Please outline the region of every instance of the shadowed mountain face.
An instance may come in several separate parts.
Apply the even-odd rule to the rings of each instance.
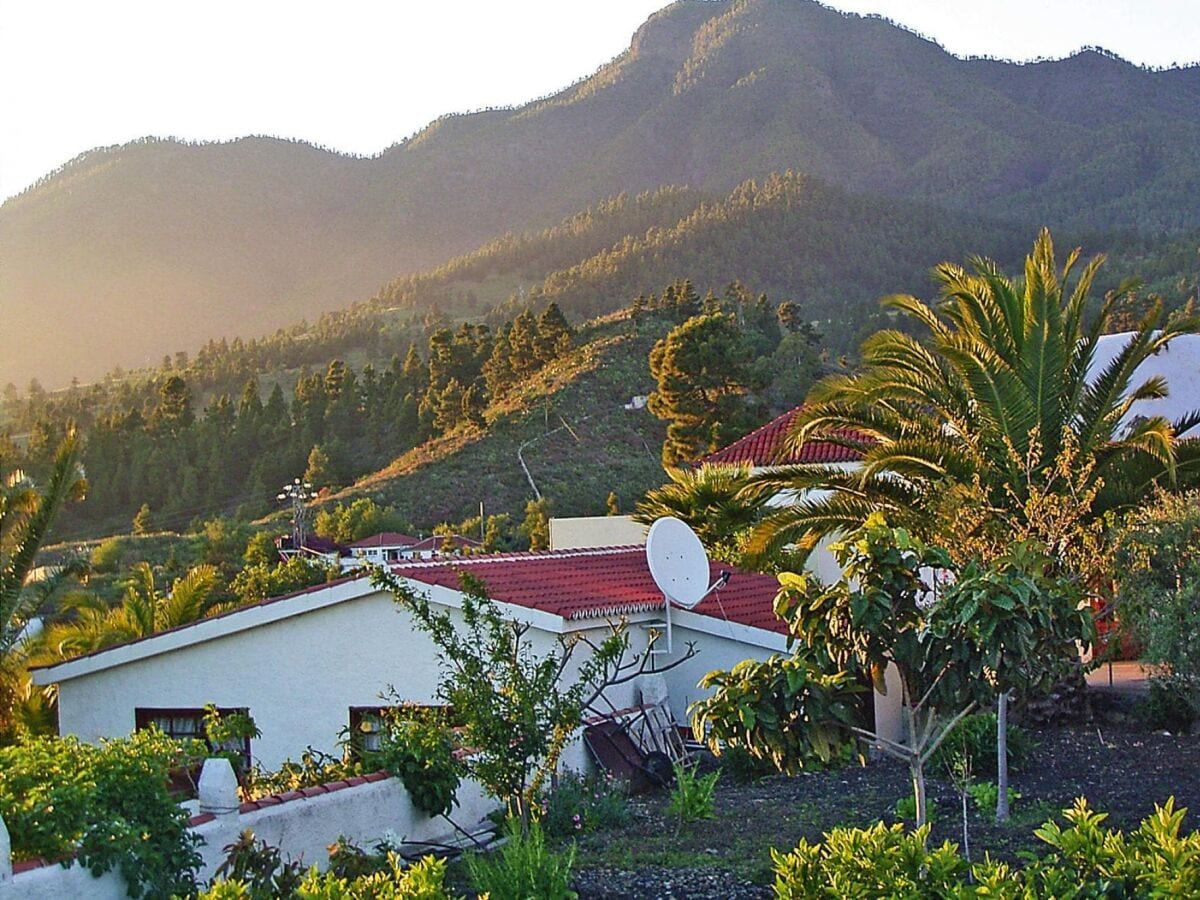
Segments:
[[[527,107],[445,118],[372,160],[350,159],[300,143],[257,138],[210,146],[151,141],[91,152],[0,208],[0,318],[3,323],[0,381],[90,379],[114,365],[139,366],[213,337],[259,334],[368,297],[390,277],[431,267],[508,231],[540,228],[611,195],[679,184],[720,197],[747,178],[793,169],[853,192],[884,194],[990,219],[1084,231],[1119,228],[1158,233],[1200,226],[1200,67],[1152,73],[1094,51],[1061,61],[1025,65],[953,58],[935,45],[880,20],[844,15],[804,0],[678,3],[649,19],[620,58],[581,83]]]

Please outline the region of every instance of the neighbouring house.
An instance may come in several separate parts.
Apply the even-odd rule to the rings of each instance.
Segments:
[[[298,545],[296,537],[290,534],[277,536],[274,543],[281,560],[285,562],[296,555],[330,565],[337,565],[339,561],[347,552],[347,548],[333,541],[315,534],[305,535],[302,543]]]
[[[383,532],[352,543],[347,548],[349,552],[341,557],[341,568],[346,571],[366,565],[382,565],[413,558],[414,548],[422,542],[421,538],[393,532]]]
[[[380,707],[382,696],[393,692],[404,703],[436,704],[439,663],[430,639],[414,629],[409,613],[360,574],[250,606],[34,671],[35,684],[58,686],[60,730],[90,741],[123,735],[151,722],[169,733],[193,736],[204,704],[249,712],[263,734],[248,749],[261,764],[271,769],[311,747],[335,752],[338,736]],[[664,602],[649,573],[643,546],[491,555],[396,563],[390,568],[404,583],[450,611],[461,607],[460,572],[468,572],[482,582],[507,616],[530,624],[529,641],[536,651],[548,650],[560,635],[582,632],[600,638],[617,618],[629,622],[632,652],[644,651],[651,631],[663,631]],[[685,723],[688,704],[699,697],[698,681],[707,671],[787,652],[785,626],[772,612],[777,583],[773,577],[735,570],[727,585],[691,610],[671,609],[671,642],[660,639],[653,667],[663,669],[693,642],[698,655],[663,674],[675,719]],[[633,682],[610,689],[604,701],[617,709],[637,702],[639,686]],[[577,741],[563,761],[572,768],[586,765],[582,744]],[[724,566],[712,564],[714,578]]]
[[[798,406],[780,415],[725,447],[703,457],[695,465],[748,465],[754,475],[787,465],[813,465],[830,466],[849,470],[858,466],[861,457],[858,451],[825,441],[808,441],[798,453],[784,451],[784,439],[803,406]],[[831,583],[841,578],[841,570],[828,547],[832,539],[822,539],[809,556],[805,567],[825,583]],[[769,500],[770,506],[783,506],[796,501],[795,492],[782,492]]]

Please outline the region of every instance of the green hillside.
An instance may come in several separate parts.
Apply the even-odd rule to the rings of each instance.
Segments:
[[[258,138],[213,145],[150,141],[90,152],[0,208],[1,306],[9,335],[0,362],[0,380],[24,384],[33,374],[52,385],[96,377],[114,366],[143,366],[212,338],[251,337],[362,300],[395,275],[422,272],[506,234],[535,232],[609,197],[681,186],[716,200],[745,180],[791,170],[853,192],[929,204],[980,219],[1010,220],[1030,233],[1043,223],[1059,231],[1119,228],[1159,235],[1199,225],[1200,68],[1150,72],[1094,50],[1060,61],[1024,65],[954,58],[932,43],[881,20],[842,14],[806,0],[684,0],[652,16],[614,63],[553,96],[521,107],[447,117],[371,159],[350,159],[302,144]],[[542,270],[483,285],[476,301],[512,292],[568,263],[548,259]],[[680,209],[646,227],[669,228],[686,213]],[[607,242],[645,239],[645,231],[629,231]],[[577,261],[604,248],[579,246]]]

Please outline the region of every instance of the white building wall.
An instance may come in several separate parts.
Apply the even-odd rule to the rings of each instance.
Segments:
[[[220,707],[247,707],[263,736],[252,742],[252,756],[267,769],[275,769],[287,758],[297,759],[307,746],[334,753],[339,735],[348,725],[349,707],[379,705],[391,685],[404,702],[436,703],[439,672],[437,653],[428,637],[413,627],[410,613],[394,602],[389,594],[376,593],[64,681],[59,688],[60,732],[75,734],[87,741],[127,735],[134,731],[136,707],[197,708],[211,702]],[[530,648],[541,655],[556,645],[556,635],[534,627],[527,635]],[[632,685],[620,685],[611,691],[618,707],[632,703]],[[429,588],[431,599],[458,593],[441,588]],[[574,749],[568,761],[578,769],[585,761]],[[575,672],[586,656],[579,651],[568,676]],[[643,646],[644,637],[633,633],[634,649]],[[601,626],[590,633],[602,640],[606,629]]]

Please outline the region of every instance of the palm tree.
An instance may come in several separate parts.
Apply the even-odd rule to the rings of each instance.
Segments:
[[[86,491],[86,483],[76,463],[80,440],[73,426],[69,426],[57,450],[46,488],[42,491],[20,470],[0,474],[0,661],[10,653],[29,621],[35,617],[67,571],[51,571],[48,578],[30,583],[37,554],[60,508],[68,500],[81,499]]]
[[[174,581],[169,592],[164,595],[156,586],[154,572],[149,563],[141,562],[132,570],[132,577],[119,606],[111,607],[95,594],[80,592],[65,598],[63,608],[68,618],[49,627],[38,639],[40,649],[34,656],[40,662],[54,662],[140,638],[196,621],[217,611],[215,604],[221,579],[215,566],[205,564],[196,566]]]
[[[1094,372],[1098,345],[1113,316],[1115,299],[1127,286],[1106,297],[1093,321],[1087,322],[1089,292],[1103,257],[1093,258],[1070,284],[1080,251],[1072,252],[1059,272],[1049,231],[1042,230],[1025,262],[1023,278],[1008,279],[990,259],[973,258],[970,270],[946,262],[934,269],[942,300],[935,308],[907,294],[885,298],[884,304],[912,321],[925,336],[923,340],[898,330],[883,330],[864,342],[861,372],[828,377],[815,386],[785,441],[785,451],[795,453],[809,440],[820,439],[860,450],[863,464],[852,472],[828,466],[789,466],[754,479],[756,487],[791,491],[801,499],[764,519],[753,542],[759,554],[791,543],[810,550],[825,535],[859,526],[873,511],[882,511],[890,522],[947,543],[952,552],[996,555],[1019,536],[1041,538],[1075,573],[1086,577],[1086,546],[1095,541],[1094,527],[1102,513],[1134,504],[1160,482],[1175,484],[1181,466],[1193,475],[1200,458],[1197,442],[1180,442],[1177,437],[1200,420],[1195,413],[1174,424],[1157,415],[1129,420],[1134,402],[1165,397],[1168,385],[1159,376],[1134,384],[1137,367],[1179,335],[1200,331],[1200,320],[1188,311],[1167,317],[1159,301],[1140,319],[1125,345],[1108,364]],[[1005,729],[1006,696],[999,701],[998,757],[1001,779],[998,819],[1007,815]]]
[[[735,547],[738,536],[755,524],[764,505],[765,495],[748,490],[751,472],[749,465],[706,465],[665,469],[671,482],[649,491],[638,503],[632,518],[647,525],[664,516],[677,517],[692,527],[710,552]]]
[[[1117,293],[1108,295],[1090,324],[1086,318],[1090,288],[1103,257],[1093,258],[1069,285],[1080,251],[1072,252],[1059,272],[1049,231],[1041,231],[1026,261],[1023,279],[1009,279],[990,259],[972,258],[970,271],[947,262],[934,269],[942,300],[935,308],[910,295],[887,296],[882,303],[913,321],[927,335],[923,340],[898,330],[879,331],[862,345],[863,365],[859,373],[833,375],[816,384],[785,440],[785,451],[795,453],[808,441],[818,439],[860,450],[863,464],[852,471],[830,466],[784,466],[752,479],[756,487],[791,491],[801,499],[766,518],[755,534],[758,549],[794,544],[809,550],[821,537],[860,525],[872,511],[882,510],[890,522],[933,537],[947,524],[934,514],[947,494],[958,490],[976,493],[988,514],[971,521],[975,528],[1020,517],[1035,493],[1056,490],[1093,491],[1092,516],[1133,504],[1158,482],[1174,482],[1180,463],[1195,464],[1194,442],[1181,443],[1176,436],[1200,420],[1196,416],[1172,423],[1157,415],[1126,421],[1136,401],[1166,397],[1167,385],[1160,377],[1133,384],[1136,367],[1179,335],[1200,331],[1200,319],[1188,311],[1168,317],[1156,302],[1137,325],[1123,349],[1097,373],[1093,371],[1099,338],[1107,331]],[[948,523],[952,537],[964,539],[962,519]]]
[[[38,578],[33,578],[37,554],[60,508],[68,500],[81,498],[87,489],[76,461],[79,444],[75,427],[69,426],[57,450],[45,491],[41,490],[20,470],[0,474],[0,742],[11,740],[19,733],[44,729],[47,725],[48,698],[31,685],[25,668],[27,628],[56,592],[69,578],[81,571],[78,559],[48,570]]]

